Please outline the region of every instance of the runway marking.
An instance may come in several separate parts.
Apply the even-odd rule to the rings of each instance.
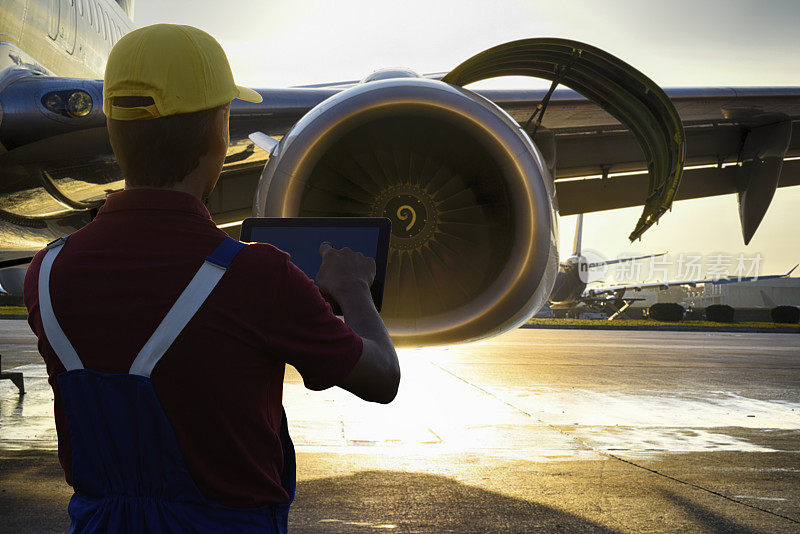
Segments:
[[[323,519],[318,521],[318,523],[335,523],[343,525],[353,526],[357,526],[366,527],[374,529],[393,529],[398,528],[398,525],[392,524],[375,524],[367,522],[363,522],[347,521],[336,519]]]
[[[751,499],[771,501],[786,501],[789,499],[778,497],[765,497],[757,496],[739,495],[735,495],[732,497],[738,498]]]
[[[710,432],[695,428],[683,428],[623,427],[612,426],[582,427],[566,430],[594,444],[596,448],[608,451],[627,451],[632,453],[653,452],[779,452],[774,449],[756,445],[744,440],[724,434]],[[618,447],[619,442],[633,444],[629,447]]]
[[[579,425],[583,427],[612,427],[653,429],[663,437],[666,433],[657,429],[714,428],[737,427],[753,429],[767,429],[800,430],[800,403],[781,400],[763,400],[746,397],[730,391],[704,391],[700,393],[678,392],[671,390],[637,390],[637,394],[617,391],[605,392],[582,388],[577,388],[566,391],[560,388],[540,386],[523,388],[494,387],[488,388],[500,397],[512,398],[516,406],[526,409],[530,407],[553,423],[565,425]],[[730,450],[731,438],[727,437],[721,441]],[[714,444],[714,436],[708,435],[707,445]],[[757,450],[748,445],[745,450]],[[704,446],[699,450],[707,450],[709,446]]]
[[[672,481],[697,489],[722,498],[728,501],[784,519],[796,524],[800,524],[800,520],[750,504],[706,487],[680,479],[654,469],[649,468],[611,453],[594,447],[580,438],[520,408],[480,386],[463,378],[443,367],[435,362],[431,361],[433,365],[457,379],[510,407],[524,414],[542,424],[572,439],[599,454],[619,461]]]

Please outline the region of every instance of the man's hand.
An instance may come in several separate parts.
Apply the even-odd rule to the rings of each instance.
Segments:
[[[322,262],[315,281],[324,297],[329,297],[341,305],[347,296],[355,292],[370,288],[376,273],[376,265],[374,259],[366,256],[359,252],[355,252],[347,247],[340,249],[333,248],[329,242],[324,242],[320,245],[319,252],[322,258]]]
[[[334,249],[329,242],[323,242],[319,249],[322,261],[317,277],[316,282],[323,295],[335,301],[341,306],[345,321],[362,339],[363,345],[361,356],[347,377],[338,385],[365,400],[382,403],[390,403],[396,396],[400,379],[400,371],[398,359],[387,330],[376,310],[369,289],[375,277],[376,267],[374,260],[346,247],[340,250]]]

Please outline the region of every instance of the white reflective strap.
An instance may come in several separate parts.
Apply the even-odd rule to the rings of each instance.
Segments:
[[[149,377],[155,366],[161,358],[204,302],[226,271],[224,268],[209,262],[205,261],[193,278],[164,318],[154,333],[141,350],[135,359],[130,369],[130,374]]]
[[[53,312],[49,288],[50,274],[53,262],[63,247],[63,241],[61,243],[52,247],[47,251],[40,267],[38,283],[38,293],[41,318],[47,339],[59,359],[68,371],[79,369],[83,369],[82,363],[73,347],[61,328]]]

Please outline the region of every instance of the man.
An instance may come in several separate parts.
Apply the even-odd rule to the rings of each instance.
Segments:
[[[319,390],[337,385],[369,401],[388,403],[395,397],[400,377],[397,357],[386,330],[372,303],[369,288],[375,273],[374,261],[350,250],[321,245],[322,263],[316,285],[290,262],[288,255],[267,244],[241,245],[215,227],[204,204],[219,176],[229,142],[228,127],[229,105],[233,98],[261,101],[258,92],[235,86],[224,51],[210,35],[191,27],[161,24],[137,30],[120,39],[110,54],[105,75],[104,106],[111,143],[127,184],[124,191],[110,195],[95,220],[66,239],[53,243],[34,258],[26,276],[24,298],[54,392],[60,461],[67,481],[76,489],[69,508],[73,531],[143,531],[284,532],[294,488],[294,454],[280,403],[285,363],[298,369],[308,389]],[[341,304],[346,324],[335,316],[319,291]]]

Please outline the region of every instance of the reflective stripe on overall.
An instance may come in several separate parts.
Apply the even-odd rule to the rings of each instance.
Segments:
[[[154,367],[212,291],[244,244],[227,237],[205,261],[133,362],[129,374],[108,374],[86,369],[53,314],[49,288],[51,266],[66,240],[59,240],[51,244],[41,264],[38,287],[41,315],[47,339],[66,369],[57,378],[68,425],[72,448],[73,494],[68,507],[71,523],[70,532],[181,532],[285,533],[287,529],[289,504],[247,508],[233,508],[221,505],[202,496],[185,466],[172,428],[156,396],[150,377]],[[284,459],[281,483],[293,501],[295,486],[295,455],[283,412],[280,435]]]

